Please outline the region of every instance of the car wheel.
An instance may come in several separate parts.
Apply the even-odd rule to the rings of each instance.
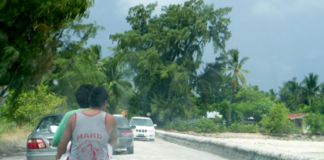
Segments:
[[[149,140],[154,142],[155,140],[156,139],[151,139]]]
[[[134,146],[129,147],[127,149],[127,153],[129,154],[133,154],[134,152]]]

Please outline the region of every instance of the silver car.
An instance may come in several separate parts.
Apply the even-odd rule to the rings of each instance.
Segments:
[[[62,119],[64,115],[65,114],[49,114],[41,118],[41,119],[35,128],[29,136],[27,140],[27,152],[26,157],[27,155],[27,160],[56,160],[55,156],[57,152],[57,148],[56,147],[52,147],[51,144],[54,134],[55,133],[54,128],[58,126]]]

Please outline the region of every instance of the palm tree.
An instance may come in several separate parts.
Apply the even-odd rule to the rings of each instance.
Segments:
[[[127,101],[131,96],[133,93],[131,89],[132,89],[132,84],[127,80],[126,79],[126,73],[124,68],[120,66],[116,60],[110,57],[105,57],[99,61],[98,68],[103,74],[105,74],[106,78],[105,82],[101,85],[108,89],[109,97],[109,111],[112,115],[116,110],[119,105],[123,105],[120,103],[124,102],[127,103]]]
[[[293,94],[294,98],[294,106],[296,110],[298,106],[298,100],[300,96],[302,93],[303,89],[301,85],[297,82],[297,78],[295,76],[293,79],[287,82],[288,88],[289,91]]]
[[[274,89],[270,89],[269,91],[271,100],[275,100],[277,96],[278,92],[277,94]]]
[[[321,83],[320,86],[320,94],[324,94],[324,83]]]
[[[246,86],[246,82],[245,78],[242,73],[243,72],[249,74],[247,73],[251,73],[248,70],[242,69],[242,67],[249,58],[247,57],[242,58],[240,62],[239,59],[239,51],[236,49],[232,49],[227,52],[228,55],[230,55],[230,59],[227,62],[228,67],[223,71],[226,72],[230,71],[231,73],[231,84],[232,82],[231,91],[230,102],[229,107],[228,126],[230,126],[231,112],[231,106],[233,98],[233,94],[236,88],[239,84],[239,80],[243,86]]]
[[[99,45],[91,45],[90,47],[91,51],[97,55],[97,61],[99,61],[101,57],[101,46]]]
[[[311,73],[309,73],[309,77],[305,76],[305,78],[303,82],[305,85],[305,89],[308,103],[310,106],[312,102],[316,95],[319,91],[320,90],[320,86],[318,84],[318,75]]]

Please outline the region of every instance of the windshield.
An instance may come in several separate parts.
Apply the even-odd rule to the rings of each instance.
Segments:
[[[55,116],[83,108],[92,108],[88,116],[83,114],[74,120],[79,122],[74,133],[78,133],[75,137],[87,141],[81,146],[88,159],[101,159],[96,142],[106,140],[102,132],[92,129],[97,126],[111,134],[111,142],[117,142],[115,135],[118,130],[118,145],[113,150],[122,150],[129,153],[116,155],[115,159],[166,159],[170,160],[205,159],[225,160],[216,155],[230,159],[262,159],[271,155],[275,160],[284,157],[298,157],[302,159],[315,159],[324,157],[324,46],[322,42],[324,35],[324,22],[320,20],[324,15],[324,0],[161,0],[0,0],[0,160],[7,146],[14,154],[22,146],[24,151],[45,152],[55,148],[44,145],[36,136],[45,135],[44,144],[53,137],[48,129],[52,125],[58,125],[60,121],[47,116]],[[30,132],[34,133],[31,141],[31,149],[25,144]],[[221,150],[217,151],[218,140],[224,145]],[[95,115],[100,108],[106,112]],[[146,143],[141,140],[155,141],[155,143]],[[205,139],[211,139],[212,143],[206,143]],[[236,146],[236,150],[231,149],[232,144]],[[86,132],[77,131],[84,128]],[[56,127],[50,128],[54,132]]]
[[[130,124],[134,126],[153,126],[153,124],[151,120],[149,119],[132,119]]]
[[[129,128],[129,124],[127,119],[124,117],[115,117],[117,125],[117,128]]]
[[[57,127],[60,123],[63,117],[63,115],[57,115],[55,116],[50,116],[46,117],[43,119],[42,120],[36,129],[40,131],[48,131],[48,130],[51,125],[56,125]]]

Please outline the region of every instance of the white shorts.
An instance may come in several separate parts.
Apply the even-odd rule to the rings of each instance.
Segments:
[[[70,141],[67,146],[67,149],[65,153],[61,156],[60,160],[67,160],[69,156],[70,151],[69,153],[69,151],[71,146],[71,141]],[[111,159],[113,154],[113,150],[111,145],[109,144],[107,144],[108,152],[109,156],[108,159]]]

